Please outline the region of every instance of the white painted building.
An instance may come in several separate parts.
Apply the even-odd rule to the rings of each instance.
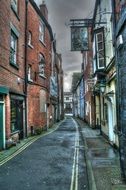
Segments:
[[[73,100],[72,93],[70,92],[64,92],[64,114],[73,114]]]

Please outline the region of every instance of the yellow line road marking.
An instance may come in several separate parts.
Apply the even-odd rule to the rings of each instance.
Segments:
[[[75,124],[76,129],[75,140],[75,147],[74,156],[73,163],[72,172],[71,183],[70,190],[78,190],[78,174],[79,168],[78,170],[79,158],[79,133],[77,125],[75,121],[73,119],[73,121]]]
[[[24,145],[9,156],[2,161],[0,162],[0,166],[1,166],[16,156],[24,150],[33,143],[40,138],[48,135],[52,133],[56,130],[57,130],[59,126],[63,121],[64,123],[64,120],[62,121],[58,124],[56,128],[51,131],[41,135],[41,136],[36,137],[29,142]]]

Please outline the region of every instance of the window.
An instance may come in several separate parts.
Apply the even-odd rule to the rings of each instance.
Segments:
[[[69,97],[66,97],[66,100],[69,100]]]
[[[16,65],[17,63],[17,42],[18,38],[17,37],[14,33],[15,32],[11,31],[11,38],[10,51],[10,63]]]
[[[18,11],[18,0],[11,0],[11,6],[13,10],[17,13]]]
[[[66,109],[70,109],[71,108],[71,104],[66,104]]]
[[[43,22],[40,22],[39,29],[39,39],[43,44],[44,42],[45,38],[44,40],[45,36],[45,26]]]
[[[24,130],[22,129],[23,127],[23,101],[21,100],[15,99],[11,99],[11,114],[10,112],[11,120],[11,131],[12,133],[19,130]]]
[[[30,65],[28,65],[28,81],[32,81],[30,82],[34,81],[32,79],[32,66]]]
[[[45,76],[45,58],[44,57],[40,52],[39,57],[39,76]]]
[[[33,48],[32,43],[32,34],[29,30],[28,35],[28,44],[31,48],[31,45]]]
[[[0,101],[3,101],[4,100],[3,95],[0,95]]]
[[[97,61],[97,65],[98,69],[100,69],[104,68],[105,64],[105,60],[104,49],[104,42],[103,29],[102,30],[97,32],[96,35],[96,49]]]

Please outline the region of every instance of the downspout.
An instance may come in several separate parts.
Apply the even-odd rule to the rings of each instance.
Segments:
[[[25,137],[27,137],[27,80],[28,82],[27,77],[27,29],[28,15],[28,4],[29,0],[26,0],[25,3],[26,7],[25,5]]]

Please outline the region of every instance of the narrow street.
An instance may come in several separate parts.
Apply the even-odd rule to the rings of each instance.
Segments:
[[[18,155],[0,167],[0,189],[3,190],[46,190],[80,190],[84,189],[88,190],[88,183],[86,171],[86,164],[84,158],[84,148],[83,141],[80,136],[78,130],[78,126],[72,118],[68,118],[62,122],[57,130],[50,134],[44,137],[42,137],[31,145],[26,149]]]

